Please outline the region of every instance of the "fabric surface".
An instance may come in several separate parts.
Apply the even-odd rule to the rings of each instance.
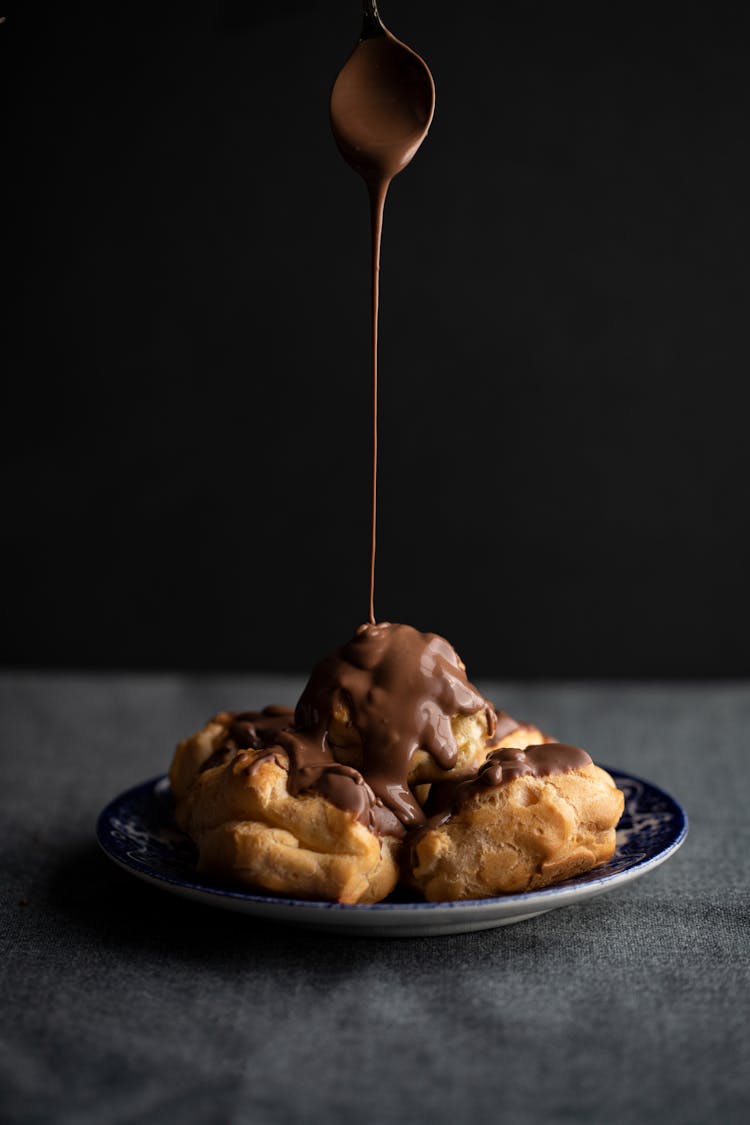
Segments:
[[[687,808],[691,832],[681,851],[656,871],[619,891],[512,926],[460,936],[411,939],[343,938],[275,926],[173,898],[121,872],[99,852],[92,836],[97,813],[116,793],[166,769],[174,743],[218,709],[294,701],[302,685],[291,678],[60,674],[6,674],[0,683],[3,734],[0,782],[3,902],[1,1116],[9,1122],[256,1122],[560,1122],[741,1122],[748,1114],[748,767],[750,688],[746,685],[481,685],[499,706],[589,750],[596,760],[642,776],[673,793]]]

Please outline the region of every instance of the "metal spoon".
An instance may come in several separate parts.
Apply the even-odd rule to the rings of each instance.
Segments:
[[[343,157],[365,180],[370,197],[372,244],[372,475],[371,498],[372,507],[369,596],[369,622],[375,624],[374,597],[376,537],[378,434],[378,327],[380,248],[385,198],[391,179],[409,163],[427,134],[434,113],[435,89],[429,69],[419,55],[397,39],[385,28],[378,14],[376,0],[365,0],[363,24],[360,40],[336,79],[330,99],[330,114],[333,133]]]

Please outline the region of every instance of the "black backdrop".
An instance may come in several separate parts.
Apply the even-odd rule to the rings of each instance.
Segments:
[[[382,0],[385,22],[426,57],[437,81],[437,111],[430,137],[411,168],[395,181],[387,207],[382,276],[382,462],[377,613],[449,635],[475,675],[744,675],[750,671],[746,481],[750,467],[743,388],[747,377],[750,226],[750,23],[738,6],[685,6],[676,18],[662,5]],[[327,127],[327,93],[359,30],[357,1],[8,5],[0,39],[7,93],[3,125],[7,297],[4,304],[6,502],[3,526],[5,657],[11,664],[301,669],[349,633],[366,612],[368,532],[367,216],[364,188],[338,157]]]

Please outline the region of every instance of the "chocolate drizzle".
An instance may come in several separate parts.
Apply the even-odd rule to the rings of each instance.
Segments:
[[[407,828],[424,823],[425,815],[409,787],[408,776],[414,754],[419,750],[427,751],[445,771],[456,765],[458,750],[451,723],[453,716],[485,714],[488,749],[492,746],[497,724],[496,711],[467,679],[464,666],[452,646],[441,637],[398,624],[362,625],[351,640],[318,663],[294,711],[277,707],[228,715],[225,737],[203,769],[222,765],[237,754],[248,754],[247,772],[253,772],[264,759],[273,758],[289,770],[288,788],[292,796],[315,791],[381,835],[402,835]],[[343,723],[362,754],[360,770],[337,761],[329,737],[333,725]],[[504,725],[518,726],[507,716],[503,716]],[[248,750],[264,751],[251,760]]]
[[[353,638],[316,665],[294,711],[276,706],[259,711],[234,712],[225,716],[226,735],[202,769],[223,765],[232,759],[250,775],[271,758],[288,772],[288,790],[293,797],[314,792],[352,815],[376,834],[402,836],[409,830],[412,848],[424,830],[442,825],[476,794],[525,775],[540,777],[579,768],[592,762],[586,751],[555,743],[527,747],[491,749],[523,725],[493,707],[467,679],[463,662],[443,637],[398,624],[362,624]],[[480,713],[485,716],[487,760],[471,777],[433,783],[424,811],[409,786],[409,775],[415,753],[425,751],[446,772],[457,766],[458,750],[451,719]],[[337,761],[332,732],[357,750],[359,768]]]
[[[408,785],[408,773],[413,755],[419,748],[431,754],[440,767],[447,770],[455,766],[458,750],[450,722],[453,715],[469,715],[484,711],[489,735],[494,735],[496,720],[494,709],[468,681],[463,664],[448,641],[434,634],[421,633],[407,625],[385,623],[359,626],[354,638],[316,666],[295,711],[297,727],[326,732],[336,711],[345,712],[362,748],[362,772],[377,796],[406,825],[422,823],[424,816]]]
[[[539,778],[583,768],[593,762],[587,752],[579,748],[559,743],[547,743],[522,749],[507,747],[492,752],[485,763],[473,777],[467,780],[447,781],[432,786],[425,808],[425,821],[409,833],[404,859],[412,870],[417,864],[416,848],[423,836],[428,832],[443,825],[452,817],[458,814],[468,801],[491,788],[497,788],[523,776]]]
[[[310,790],[327,799],[337,807],[352,813],[354,817],[379,835],[403,835],[404,829],[399,819],[385,806],[358,770],[336,761],[328,744],[327,729],[318,727],[311,730],[295,728],[284,731],[278,738],[278,745],[286,752],[289,762],[289,791],[294,797]]]
[[[584,749],[558,743],[548,743],[526,747],[522,749],[507,747],[493,751],[475,775],[470,779],[453,782],[442,782],[432,787],[425,811],[427,816],[426,829],[438,826],[457,813],[467,801],[490,788],[496,788],[522,776],[543,777],[579,769],[592,763],[592,759]]]
[[[239,749],[250,748],[257,749],[267,744],[280,732],[287,728],[293,721],[294,710],[284,706],[270,705],[259,712],[253,711],[236,712],[231,714],[231,722],[228,729],[229,736]]]
[[[207,760],[203,762],[199,770],[200,773],[227,763],[239,751],[249,749],[259,749],[273,743],[280,732],[293,722],[293,710],[287,707],[270,705],[259,711],[229,712],[225,736]]]
[[[505,712],[501,711],[496,711],[496,721],[493,734],[488,737],[488,749],[495,747],[510,734],[524,726]]]

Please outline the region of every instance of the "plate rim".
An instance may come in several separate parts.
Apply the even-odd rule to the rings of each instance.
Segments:
[[[568,882],[536,890],[478,899],[361,903],[351,904],[256,894],[246,891],[190,881],[156,871],[146,863],[116,855],[107,843],[111,819],[122,802],[146,791],[153,792],[160,783],[168,782],[168,775],[162,773],[122,791],[108,802],[97,817],[95,832],[97,843],[107,857],[122,869],[154,885],[207,899],[230,900],[281,909],[294,909],[295,914],[341,914],[350,918],[377,915],[383,923],[388,916],[430,913],[436,911],[471,911],[476,917],[484,914],[511,913],[513,908],[523,909],[539,905],[537,913],[563,904],[566,899],[577,901],[626,883],[661,865],[683,845],[689,830],[688,816],[681,802],[659,786],[635,774],[601,765],[618,784],[618,779],[647,787],[673,807],[679,827],[673,840],[657,853],[633,862],[632,866],[580,884]]]

